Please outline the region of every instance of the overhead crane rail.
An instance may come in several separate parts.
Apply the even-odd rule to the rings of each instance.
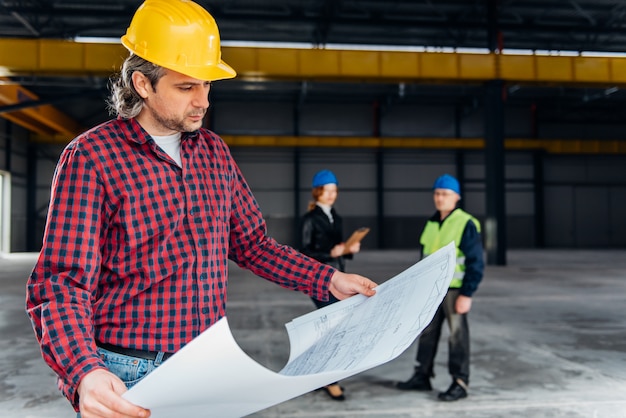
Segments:
[[[561,84],[597,84],[610,86],[626,84],[626,57],[534,55],[460,53],[316,49],[230,47],[222,47],[223,59],[236,69],[240,77],[264,80],[289,79],[356,81],[366,80],[380,82],[397,80],[419,82],[476,82],[497,79],[514,82]],[[120,66],[128,52],[119,44],[81,43],[62,40],[40,39],[6,39],[0,39],[0,71],[0,75],[18,74],[67,75],[109,75]]]

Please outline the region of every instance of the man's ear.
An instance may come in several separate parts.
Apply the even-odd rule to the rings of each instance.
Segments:
[[[146,76],[142,73],[138,71],[134,71],[131,77],[134,87],[137,92],[143,99],[147,98],[150,91],[153,91],[152,85]]]

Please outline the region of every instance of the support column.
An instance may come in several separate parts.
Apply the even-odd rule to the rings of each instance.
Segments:
[[[491,80],[485,83],[485,103],[484,107],[485,117],[485,150],[486,216],[484,227],[485,249],[487,253],[487,264],[492,265],[506,265],[506,222],[505,199],[505,179],[504,124],[504,84],[502,80]]]
[[[376,225],[378,236],[378,240],[377,245],[379,249],[385,248],[384,235],[384,221],[385,217],[384,210],[384,173],[383,175],[384,167],[384,150],[382,147],[377,149],[376,154],[376,209],[377,216]]]
[[[299,197],[301,177],[301,150],[300,146],[296,145],[293,151],[293,168],[294,172],[293,191],[293,202],[294,218],[293,227],[294,233],[291,235],[296,246],[300,246],[302,242],[300,220],[302,209],[300,203]],[[304,82],[301,88],[300,96],[294,101],[293,110],[293,135],[298,138],[300,134],[301,107],[306,95],[306,82]]]
[[[533,156],[534,177],[533,179],[534,201],[534,220],[535,246],[538,248],[545,248],[545,210],[544,187],[544,157],[545,153],[542,151],[536,151]]]
[[[383,237],[385,215],[384,208],[384,147],[379,147],[376,151],[376,219],[377,241],[377,248],[381,249],[385,247],[384,235]],[[381,124],[381,109],[379,100],[375,100],[373,103],[373,113],[372,117],[373,121],[372,135],[377,138],[380,138],[381,134],[380,128]]]
[[[457,150],[455,154],[456,177],[460,184],[460,188],[461,196],[465,196],[465,184],[466,180],[465,171],[465,156],[462,150]],[[465,200],[462,198],[459,202],[457,206],[464,210],[464,204]]]
[[[10,173],[12,172],[12,160],[13,150],[12,146],[13,142],[13,131],[12,127],[13,127],[12,123],[7,120],[5,122],[5,153],[4,170]]]
[[[37,208],[37,176],[38,154],[36,146],[32,141],[30,141],[27,150],[27,156],[26,192],[26,211],[27,215],[26,224],[26,251],[33,252],[41,251],[41,238],[37,234],[37,227],[39,215]]]
[[[296,246],[300,246],[302,241],[300,223],[300,218],[302,211],[299,198],[301,175],[301,151],[299,146],[294,147],[293,160],[294,179],[293,180],[293,199],[294,217],[293,228],[294,232],[292,235],[292,239]]]

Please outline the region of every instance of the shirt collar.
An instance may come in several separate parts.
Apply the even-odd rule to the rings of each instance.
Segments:
[[[316,202],[316,204],[325,214],[328,218],[331,223],[335,222],[332,214],[332,206],[323,204],[319,202]]]
[[[316,202],[316,205],[320,207],[326,214],[329,214],[331,212],[332,206],[323,204],[319,202]]]

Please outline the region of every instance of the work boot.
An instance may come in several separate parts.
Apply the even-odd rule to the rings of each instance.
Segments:
[[[455,401],[464,398],[468,397],[468,388],[467,384],[460,379],[456,379],[449,387],[446,392],[442,392],[438,394],[438,399],[442,401]]]
[[[433,390],[429,379],[426,375],[416,370],[412,377],[408,380],[404,382],[398,382],[396,385],[397,388],[401,390],[407,390],[428,391]]]

